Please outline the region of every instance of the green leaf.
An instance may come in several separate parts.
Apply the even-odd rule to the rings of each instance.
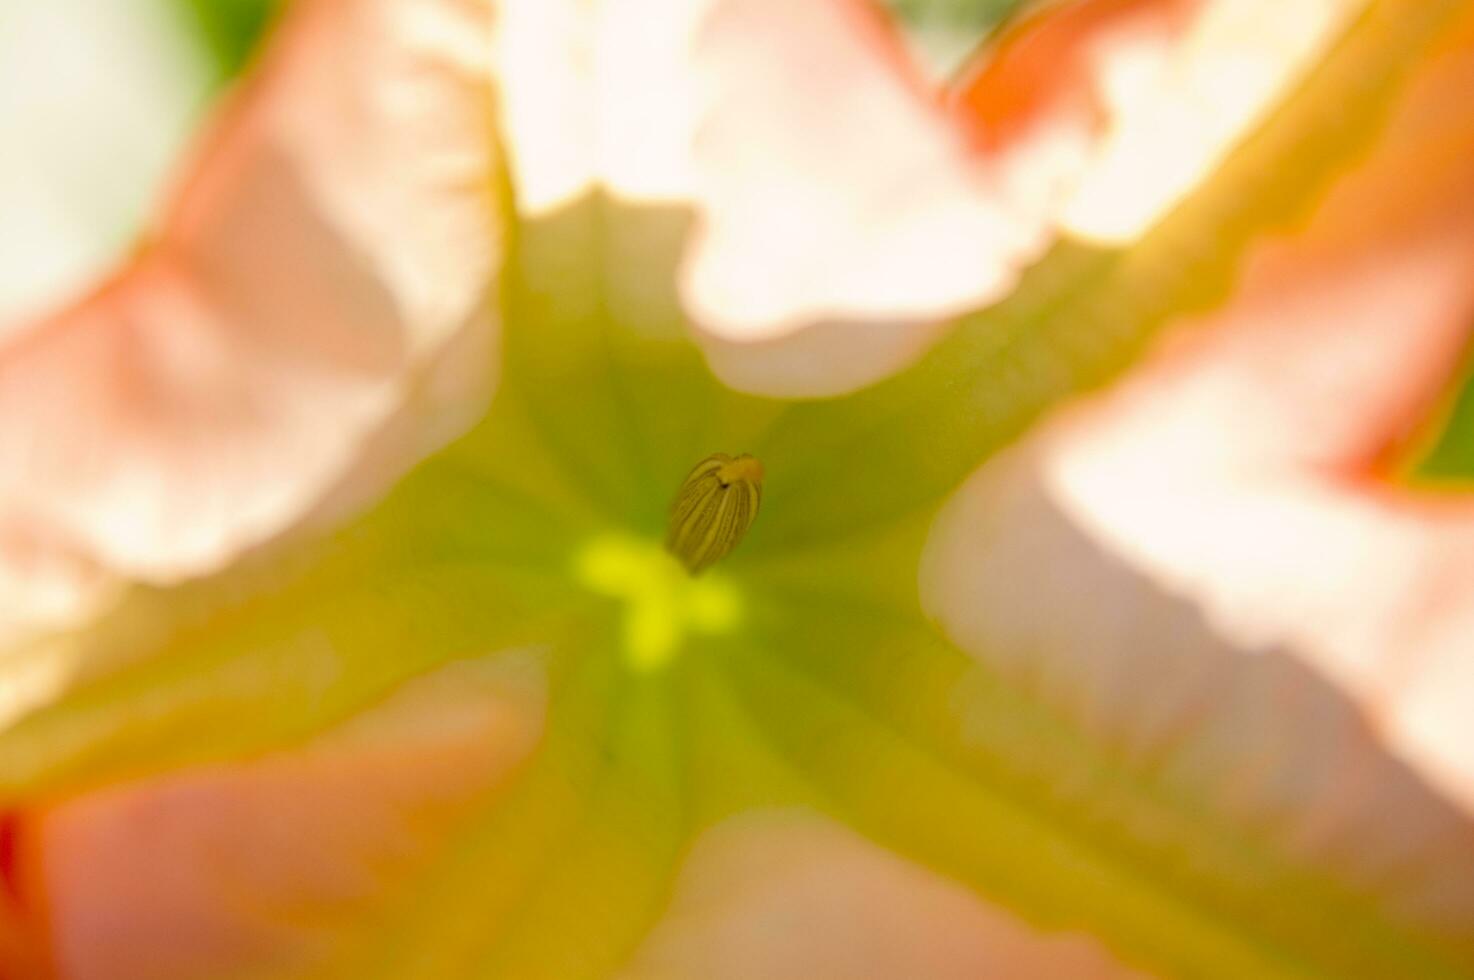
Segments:
[[[242,70],[272,20],[283,6],[282,0],[173,0],[197,26],[204,41],[214,60],[219,79],[224,82],[233,78]]]
[[[1435,486],[1463,486],[1474,480],[1474,362],[1470,362],[1463,371],[1433,432],[1423,438],[1424,443],[1409,466],[1409,476],[1414,483]]]
[[[884,5],[902,26],[918,60],[943,75],[950,73],[998,26],[1016,14],[1038,4],[1029,0],[883,0]]]

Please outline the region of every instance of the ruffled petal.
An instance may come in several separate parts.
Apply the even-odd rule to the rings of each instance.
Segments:
[[[671,904],[621,976],[625,980],[675,980],[692,976],[720,980],[825,978],[829,980],[887,980],[903,977],[955,980],[984,977],[1095,978],[1136,976],[1092,938],[1081,934],[1046,932],[975,896],[963,888],[887,852],[841,826],[804,811],[771,809],[735,817],[700,836],[678,875]]]
[[[535,221],[601,192],[629,207],[680,207],[699,219],[680,277],[686,304],[718,372],[740,387],[799,392],[854,388],[915,357],[936,332],[923,314],[960,309],[958,296],[1006,291],[1013,273],[970,257],[1040,247],[1037,223],[1020,224],[985,192],[986,178],[971,173],[966,135],[911,74],[898,42],[867,3],[844,0],[789,5],[763,0],[631,0],[588,4],[565,0],[519,0],[505,4],[496,41],[502,112],[519,209]],[[657,261],[630,261],[615,238],[606,261],[613,277],[666,277],[673,271]],[[786,347],[787,335],[821,316],[838,321]],[[889,320],[894,308],[913,321],[900,330]],[[910,275],[874,274],[906,262]],[[877,314],[886,317],[880,330],[861,322]],[[613,293],[641,292],[614,285]],[[939,264],[936,254],[959,257]]]
[[[926,89],[871,9],[852,0],[791,4],[770,0],[720,3],[698,39],[700,67],[713,94],[703,108],[695,156],[697,231],[683,276],[683,290],[711,363],[723,380],[741,389],[782,396],[834,395],[862,387],[912,363],[958,314],[999,300],[1061,230],[1116,242],[1132,241],[1190,191],[1316,61],[1362,4],[1337,0],[1298,0],[1292,3],[1092,2],[1059,4],[1021,23],[981,56],[949,99]]]
[[[1106,396],[1073,410],[1006,457],[984,467],[941,514],[930,539],[921,588],[930,611],[962,648],[1035,684],[1112,743],[1153,758],[1171,757],[1203,792],[1252,820],[1272,816],[1286,836],[1377,884],[1447,927],[1474,914],[1467,815],[1474,804],[1474,732],[1467,707],[1474,692],[1467,655],[1474,630],[1474,509],[1466,497],[1426,497],[1379,480],[1381,463],[1407,436],[1455,373],[1474,318],[1474,186],[1467,178],[1474,136],[1474,16],[1463,14],[1415,77],[1373,154],[1332,188],[1303,229],[1257,246],[1226,305],[1175,330],[1139,370]]]
[[[491,3],[411,0],[311,0],[292,10],[251,82],[220,115],[155,238],[129,267],[87,300],[25,330],[0,352],[0,542],[0,565],[50,600],[52,610],[76,611],[97,581],[119,576],[165,581],[206,571],[295,522],[349,470],[370,438],[402,407],[427,366],[461,333],[494,331],[490,292],[500,253],[488,45]]]
[[[724,382],[741,390],[787,397],[838,395],[870,384],[914,362],[959,314],[999,301],[1062,230],[1118,241],[1134,239],[1191,189],[1316,61],[1362,4],[1359,0],[1296,0],[1288,5],[1180,0],[1062,3],[1024,21],[981,55],[954,92],[933,88],[914,65],[884,15],[868,0],[633,0],[596,2],[514,0],[507,4],[496,35],[503,115],[520,208],[529,218],[545,217],[592,193],[605,193],[627,205],[688,208],[695,224],[677,275],[681,297],[711,366]],[[665,276],[668,269],[612,253],[607,261],[613,276]]]
[[[1088,0],[1057,4],[1021,21],[963,72],[955,96],[991,143],[1038,140],[1053,129],[1044,171],[1059,189],[1057,221],[1062,230],[1097,241],[1122,244],[1136,238],[1182,200],[1315,64],[1365,4],[1359,0]]]
[[[632,202],[687,203],[692,195],[692,146],[698,113],[693,46],[701,24],[721,0],[506,0],[500,3],[493,44],[499,87],[499,119],[508,147],[508,158],[519,210],[528,217],[548,216],[598,189]]]
[[[868,4],[845,0],[792,4],[769,0],[730,0],[719,5],[698,37],[699,66],[708,92],[695,151],[697,228],[683,273],[683,294],[706,340],[713,366],[730,384],[771,394],[835,394],[872,381],[911,361],[935,334],[938,321],[1005,295],[1022,264],[1038,255],[1050,237],[1041,202],[1016,199],[999,161],[976,154],[967,129],[907,63],[900,41]]]

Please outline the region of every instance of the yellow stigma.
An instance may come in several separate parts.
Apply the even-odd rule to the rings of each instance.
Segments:
[[[731,552],[746,534],[757,514],[761,503],[762,465],[756,458],[746,454],[733,457],[719,453],[706,457],[692,469],[679,488],[672,506],[665,547],[693,576]]]
[[[733,631],[742,620],[743,598],[733,583],[716,573],[695,580],[655,542],[611,532],[591,540],[576,556],[575,572],[580,582],[594,592],[622,602],[622,645],[628,666],[640,673],[667,666],[692,636],[714,636]]]

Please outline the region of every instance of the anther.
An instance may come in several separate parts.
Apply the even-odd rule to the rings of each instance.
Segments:
[[[694,575],[730,553],[746,534],[760,509],[763,469],[760,461],[749,455],[732,456],[718,453],[705,458],[692,469],[681,485],[672,506],[665,548]]]

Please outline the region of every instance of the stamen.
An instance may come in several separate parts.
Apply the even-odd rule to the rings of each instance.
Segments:
[[[685,478],[673,502],[665,548],[682,563],[690,574],[695,575],[731,552],[745,535],[756,517],[760,506],[763,469],[760,461],[749,455],[731,456],[717,452],[698,463]]]

